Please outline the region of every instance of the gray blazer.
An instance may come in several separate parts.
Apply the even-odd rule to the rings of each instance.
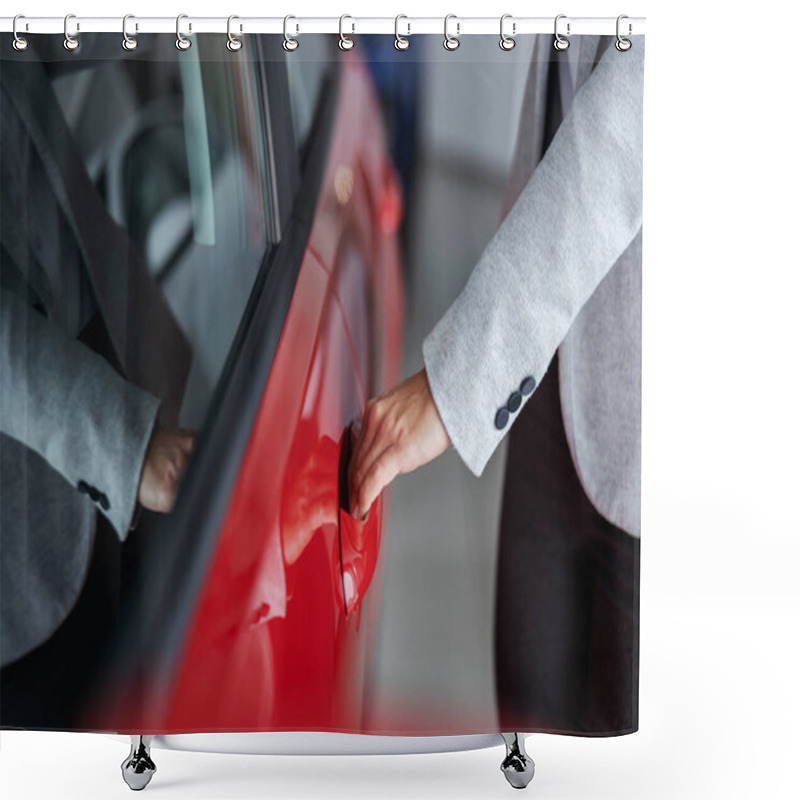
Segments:
[[[4,62],[0,74],[0,462],[0,666],[16,660],[46,640],[68,615],[80,592],[90,563],[97,511],[105,515],[121,541],[126,538],[133,517],[145,451],[157,416],[164,424],[175,424],[191,355],[187,343],[124,232],[112,222],[87,176],[42,66],[34,61],[22,64]],[[118,368],[77,337],[90,319],[99,315]]]
[[[470,470],[478,476],[559,350],[561,403],[567,437],[576,470],[590,500],[604,517],[635,537],[640,535],[642,120],[644,37],[636,37],[632,48],[624,53],[609,45],[614,37],[581,37],[581,58],[572,105],[543,156],[541,150],[549,56],[535,49],[528,80],[511,189],[515,201],[477,263],[463,291],[423,342],[423,356],[434,400],[454,446]],[[552,47],[552,37],[539,37],[535,47]]]

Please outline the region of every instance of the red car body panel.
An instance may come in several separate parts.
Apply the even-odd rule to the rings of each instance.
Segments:
[[[355,521],[340,505],[340,473],[347,423],[359,416],[368,397],[391,386],[401,377],[403,298],[397,231],[402,212],[400,190],[388,157],[377,101],[367,70],[353,53],[342,59],[338,109],[314,221],[274,360],[208,571],[169,686],[159,687],[163,702],[140,712],[131,707],[121,718],[154,733],[287,730],[363,730],[362,702],[377,610],[383,499],[377,498],[365,522]]]

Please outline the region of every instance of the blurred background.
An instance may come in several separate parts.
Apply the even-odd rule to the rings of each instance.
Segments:
[[[499,222],[513,157],[523,91],[534,38],[522,38],[510,54],[499,50],[496,36],[474,36],[454,53],[445,51],[438,37],[418,36],[409,50],[397,54],[392,36],[359,37],[359,49],[366,52],[381,97],[390,147],[404,186],[406,215],[402,234],[407,285],[404,378],[422,368],[422,341],[457,296]],[[501,490],[505,463],[505,444],[500,444],[479,480],[471,474],[454,450],[392,484],[384,543],[383,595],[367,720],[370,729],[393,727],[443,710],[461,708],[460,719],[487,720],[495,714],[493,650],[494,587]]]

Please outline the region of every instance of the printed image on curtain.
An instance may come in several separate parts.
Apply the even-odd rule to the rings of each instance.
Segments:
[[[182,52],[169,34],[149,34],[127,51],[116,34],[84,34],[72,53],[58,36],[35,36],[23,52],[0,40],[0,464],[0,728],[164,734],[310,731],[424,737],[516,731],[611,736],[638,730],[640,505],[643,35],[622,51],[615,36],[573,35],[568,49],[555,49],[552,35],[519,36],[513,50],[500,49],[497,36],[468,36],[451,52],[437,36],[411,36],[408,50],[396,50],[393,36],[356,36],[352,51],[339,50],[336,36],[305,34],[292,52],[277,34],[248,34],[233,53],[222,34],[195,34]]]

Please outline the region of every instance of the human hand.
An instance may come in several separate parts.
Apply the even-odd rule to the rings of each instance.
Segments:
[[[138,502],[142,507],[159,512],[168,512],[172,509],[180,483],[195,441],[196,432],[179,429],[155,428],[147,448],[138,491]]]
[[[379,493],[399,474],[405,474],[427,463],[445,451],[451,442],[434,402],[425,368],[385,394],[370,400],[365,407],[362,426],[355,443],[348,471],[350,505],[354,518],[363,519]]]

